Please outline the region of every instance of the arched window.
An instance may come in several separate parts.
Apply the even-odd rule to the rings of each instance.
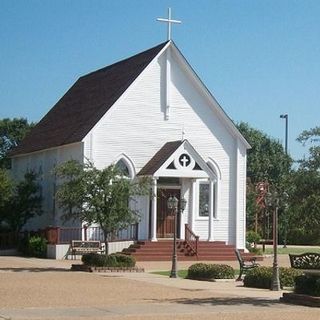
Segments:
[[[123,159],[120,159],[115,165],[115,166],[123,176],[130,178],[130,172],[128,167],[126,163]]]
[[[212,188],[213,188],[211,195],[212,199],[211,202],[213,206],[212,207],[212,213],[213,217],[217,219],[218,217],[219,210],[220,188],[221,172],[219,167],[216,162],[212,159],[209,159],[207,163],[209,167],[215,175],[215,179],[214,179]]]
[[[126,155],[122,154],[117,158],[117,159],[115,162],[115,167],[120,171],[121,175],[122,175],[131,179],[133,179],[135,176],[135,170],[134,166],[132,162]]]

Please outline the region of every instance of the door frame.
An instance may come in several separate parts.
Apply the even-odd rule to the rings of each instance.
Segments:
[[[176,232],[178,240],[179,239],[181,235],[180,229],[181,223],[180,207],[181,191],[181,185],[158,185],[157,188],[157,194],[158,196],[158,191],[162,189],[168,190],[169,189],[175,190],[179,190],[179,205],[177,211],[177,226]],[[157,239],[171,239],[171,237],[163,237],[158,235],[158,232],[157,235]],[[158,206],[157,208],[157,231],[158,229]],[[158,199],[157,202],[159,201]],[[172,237],[173,239],[173,236]]]

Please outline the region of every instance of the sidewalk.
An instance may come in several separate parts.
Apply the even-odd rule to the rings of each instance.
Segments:
[[[244,288],[241,282],[230,281],[226,282],[206,282],[177,279],[146,273],[94,273],[74,272],[68,271],[73,261],[60,261],[30,258],[8,257],[0,257],[0,319],[23,320],[52,319],[65,320],[86,319],[90,320],[107,319],[128,319],[132,320],[143,319],[153,320],[160,319],[215,319],[231,320],[254,319],[265,320],[270,319],[293,320],[304,319],[319,320],[319,310],[306,307],[288,305],[278,302],[282,292],[273,292],[268,290]],[[148,270],[162,269],[171,266],[170,262],[140,264]]]

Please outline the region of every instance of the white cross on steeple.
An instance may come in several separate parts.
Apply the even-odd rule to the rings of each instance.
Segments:
[[[177,20],[175,20],[171,19],[171,8],[168,8],[168,18],[157,18],[157,21],[164,22],[166,22],[168,25],[168,30],[167,32],[168,40],[171,40],[171,24],[175,23],[177,24],[181,24],[181,21]]]

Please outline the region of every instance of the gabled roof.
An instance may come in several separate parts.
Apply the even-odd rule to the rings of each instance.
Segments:
[[[168,41],[146,51],[81,77],[77,81],[57,103],[31,131],[26,137],[10,154],[10,156],[19,155],[69,144],[81,141],[127,89],[146,67],[166,45]]]
[[[153,175],[165,162],[179,147],[184,141],[180,140],[178,141],[174,141],[165,143],[165,145],[154,155],[140,171],[140,172],[136,175],[141,176]]]
[[[144,166],[137,175],[142,176],[169,177],[208,178],[216,179],[216,173],[208,166],[206,162],[190,143],[186,138],[185,140],[175,141],[165,143],[155,155]]]

